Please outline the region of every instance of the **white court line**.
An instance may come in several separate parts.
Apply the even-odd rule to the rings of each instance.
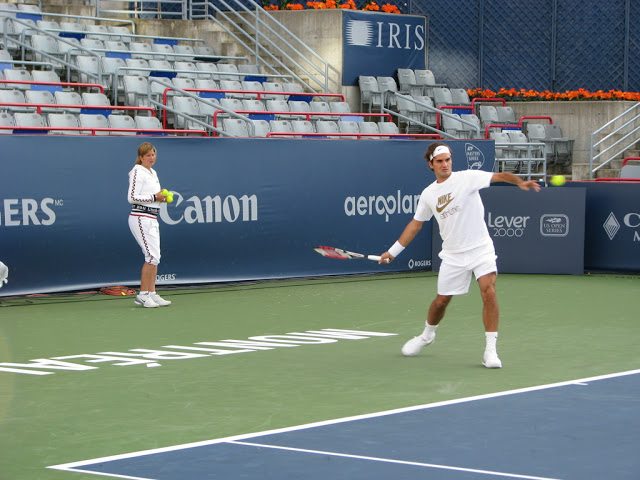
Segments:
[[[240,440],[252,439],[263,436],[296,431],[366,419],[375,418],[396,414],[439,407],[511,395],[531,392],[560,387],[636,374],[640,374],[640,369],[549,384],[469,397],[397,409],[318,422],[248,434],[244,434],[221,438],[172,446],[92,459],[49,466],[45,468],[60,470],[72,471],[76,468],[92,464],[132,458],[160,453],[171,452],[179,450],[232,442]]]
[[[532,480],[561,480],[554,478],[533,476],[509,473],[458,467],[443,465],[418,462],[406,461],[385,458],[346,454],[334,452],[312,450],[255,443],[234,441],[228,443],[233,444],[275,449],[307,453],[341,457],[362,460],[367,460],[387,463],[425,467],[440,469],[466,472],[504,477]]]

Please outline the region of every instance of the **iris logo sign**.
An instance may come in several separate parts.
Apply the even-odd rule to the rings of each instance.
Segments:
[[[398,66],[413,69],[425,69],[426,61],[425,57],[427,41],[426,17],[417,16],[401,16],[389,14],[362,12],[343,11],[343,85],[356,85],[360,76],[395,76]]]
[[[374,22],[359,20],[350,20],[346,22],[345,33],[345,37],[349,45],[356,46],[397,49],[425,50],[425,25],[407,23],[403,24],[392,22]]]

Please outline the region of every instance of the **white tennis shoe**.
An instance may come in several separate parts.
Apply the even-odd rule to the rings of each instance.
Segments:
[[[502,368],[502,364],[497,354],[496,350],[485,350],[483,357],[483,365],[487,368]]]
[[[150,295],[146,294],[147,295],[142,295],[138,294],[135,299],[134,302],[138,305],[140,305],[146,308],[155,308],[161,306],[153,300]]]
[[[172,302],[164,299],[157,294],[150,295],[150,297],[159,307],[167,306],[171,305]]]
[[[417,336],[410,340],[406,342],[402,348],[402,354],[405,356],[415,356],[420,352],[422,348],[432,343],[435,339],[435,333],[428,338],[429,339],[424,339],[421,335]]]

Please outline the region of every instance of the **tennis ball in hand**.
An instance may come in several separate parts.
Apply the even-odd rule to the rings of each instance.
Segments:
[[[566,182],[566,178],[562,175],[555,175],[551,177],[550,183],[554,186],[561,186],[565,184]]]
[[[164,189],[160,192],[167,197],[166,200],[167,203],[172,203],[173,201],[173,193],[165,189]]]

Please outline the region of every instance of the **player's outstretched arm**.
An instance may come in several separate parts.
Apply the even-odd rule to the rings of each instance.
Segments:
[[[412,219],[406,227],[397,242],[401,245],[402,248],[407,247],[419,232],[422,227],[424,222],[419,221]],[[395,258],[388,250],[381,255],[380,264],[385,263],[389,263],[395,259]]]
[[[494,173],[492,177],[491,182],[504,182],[509,183],[515,185],[524,190],[532,189],[537,192],[541,188],[538,182],[533,180],[525,181],[521,178],[509,172],[501,172],[497,173]]]

